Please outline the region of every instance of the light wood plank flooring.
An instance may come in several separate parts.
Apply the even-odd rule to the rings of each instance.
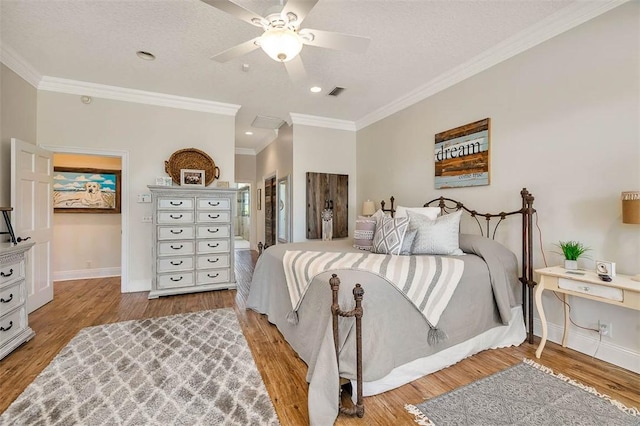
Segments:
[[[54,301],[30,315],[30,323],[36,334],[35,338],[23,345],[0,362],[0,412],[5,410],[9,405],[81,328],[107,323],[225,307],[235,307],[245,335],[282,424],[287,425],[308,425],[306,366],[291,349],[274,326],[269,323],[264,316],[235,305],[235,291],[216,291],[147,300],[147,292],[121,294],[119,278],[99,279],[56,282]],[[415,404],[501,370],[526,358],[535,359],[536,340],[535,345],[525,344],[518,347],[483,352],[453,366],[381,395],[365,398],[365,417],[361,419],[339,416],[336,425],[363,425],[414,424],[411,417],[402,407],[407,403]],[[628,406],[640,407],[640,375],[548,342],[540,363],[609,395]],[[247,291],[256,257],[256,252],[238,251],[236,270],[240,291]]]

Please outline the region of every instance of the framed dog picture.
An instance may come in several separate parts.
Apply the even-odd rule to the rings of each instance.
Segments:
[[[205,170],[187,169],[181,169],[180,182],[181,186],[204,186],[205,180]]]
[[[54,167],[53,204],[55,213],[121,213],[121,172],[117,170],[108,170],[59,167]]]

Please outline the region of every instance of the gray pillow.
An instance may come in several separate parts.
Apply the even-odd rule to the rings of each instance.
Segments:
[[[396,255],[400,254],[404,238],[409,222],[409,218],[401,218],[397,219],[389,218],[383,218],[381,225],[376,227],[375,235],[374,235],[372,252],[380,254],[389,254]]]
[[[411,250],[411,254],[452,255],[462,255],[463,253],[459,246],[459,225],[462,212],[461,210],[439,217],[435,220],[431,220],[423,215],[408,211],[408,216],[410,220],[408,232],[416,228],[417,232]]]

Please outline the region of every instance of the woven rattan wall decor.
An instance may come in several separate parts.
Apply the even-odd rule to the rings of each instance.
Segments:
[[[175,151],[171,156],[169,160],[165,161],[165,170],[171,177],[175,184],[180,185],[181,169],[193,169],[205,171],[205,186],[210,185],[214,180],[219,178],[220,174],[220,169],[215,164],[213,160],[209,155],[202,151],[194,148],[189,148]]]

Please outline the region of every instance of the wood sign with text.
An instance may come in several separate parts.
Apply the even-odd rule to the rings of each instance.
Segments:
[[[435,135],[435,149],[434,153],[435,163],[435,189],[476,186],[489,185],[490,181],[489,170],[490,126],[490,118],[482,120],[439,133]]]

